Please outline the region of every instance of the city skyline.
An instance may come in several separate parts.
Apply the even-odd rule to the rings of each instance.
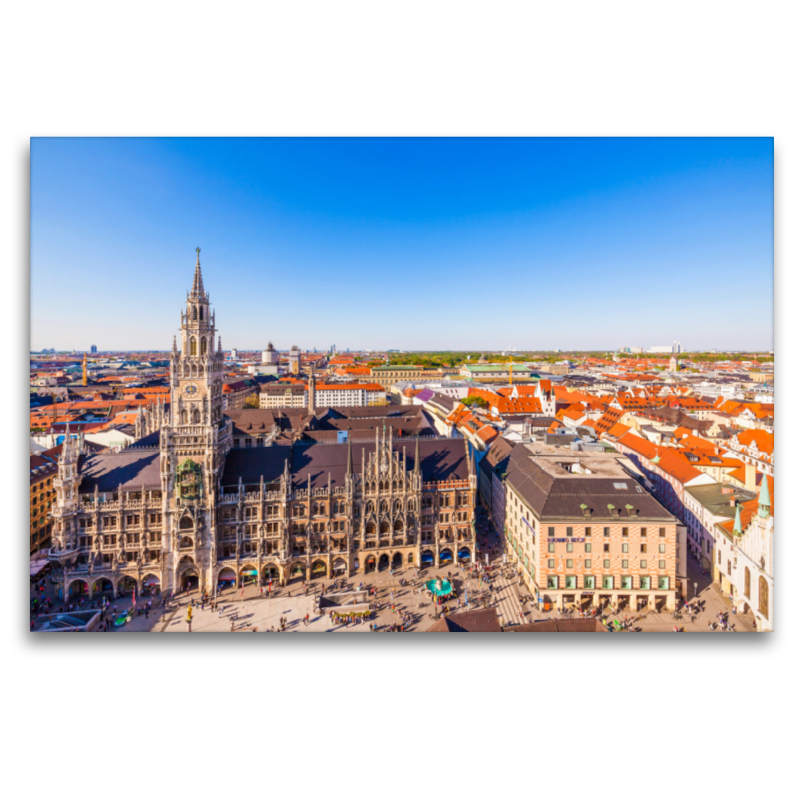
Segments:
[[[345,342],[351,350],[447,351],[498,350],[609,350],[624,346],[667,345],[677,338],[690,350],[769,351],[772,345],[772,139],[33,139],[31,163],[31,349],[86,350],[94,342],[104,351],[166,351],[179,324],[170,300],[182,291],[199,244],[204,270],[216,289],[211,299],[226,349],[257,350],[271,340],[278,347],[324,348],[316,342]]]

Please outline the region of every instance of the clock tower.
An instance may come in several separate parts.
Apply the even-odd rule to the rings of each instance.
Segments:
[[[195,586],[212,592],[212,578],[216,561],[216,527],[214,510],[219,489],[219,477],[232,442],[230,423],[222,415],[223,356],[219,340],[215,349],[215,316],[210,310],[210,299],[204,288],[198,247],[192,288],[187,296],[185,312],[181,314],[181,350],[174,339],[170,360],[170,420],[162,427],[160,444],[163,509],[163,551],[165,589],[178,591]]]

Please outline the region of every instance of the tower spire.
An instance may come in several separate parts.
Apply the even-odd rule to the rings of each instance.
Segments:
[[[348,431],[348,447],[347,466],[346,475],[350,477],[353,473],[352,464],[352,448],[351,439]]]
[[[415,459],[414,472],[418,474],[420,471],[420,463],[419,442],[419,438],[416,439],[415,455]]]
[[[758,502],[758,516],[761,518],[766,518],[770,515],[771,505],[771,499],[769,491],[766,472],[762,476],[762,482]]]
[[[205,294],[203,285],[201,268],[200,263],[200,248],[199,245],[196,249],[197,254],[192,292],[192,295],[197,296],[201,296]]]
[[[735,517],[733,531],[736,534],[742,534],[742,527],[740,511],[740,506],[738,502],[736,504]]]

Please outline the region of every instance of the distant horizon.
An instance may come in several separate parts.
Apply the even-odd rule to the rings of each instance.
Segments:
[[[640,353],[626,352],[621,350],[577,348],[569,350],[545,350],[509,349],[505,352],[513,354],[585,354],[600,353],[604,354],[615,353],[628,356],[669,356],[674,353],[656,353],[645,351]],[[501,351],[485,349],[445,350],[422,349],[418,350],[402,350],[392,349],[388,350],[352,348],[348,351],[336,351],[336,356],[363,353],[418,353],[422,354],[471,353],[483,352],[487,355],[500,355]],[[53,355],[85,353],[91,355],[98,355],[122,353],[139,354],[148,353],[170,355],[171,349],[159,350],[143,348],[143,349],[99,350],[94,354],[82,349],[57,350]],[[729,348],[712,348],[707,350],[682,350],[674,355],[699,354],[756,354],[760,353],[773,355],[775,351],[758,349],[752,350]],[[228,349],[223,349],[223,353],[229,353],[233,350],[249,353],[261,353],[265,348],[236,347]],[[317,355],[330,355],[330,351],[317,348]],[[49,355],[42,350],[36,351],[30,350],[31,355]],[[289,352],[290,348],[274,348],[277,353]],[[301,349],[302,354],[313,353],[313,349]]]
[[[505,350],[533,338],[547,351],[604,351],[597,341],[672,343],[680,332],[704,353],[736,338],[747,352],[769,352],[773,347],[773,140],[769,138],[196,138],[32,138],[31,143],[31,349],[82,350],[102,339],[110,351],[156,350],[171,343],[192,278],[197,245],[223,343],[256,338],[302,343],[312,341],[346,342],[374,338],[373,349],[430,352],[422,344],[436,339],[442,351]]]

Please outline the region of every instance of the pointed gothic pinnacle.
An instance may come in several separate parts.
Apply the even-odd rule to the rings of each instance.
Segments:
[[[348,432],[348,445],[347,466],[346,475],[352,475],[353,471],[352,466],[352,451],[351,438]]]
[[[204,294],[204,290],[200,262],[200,247],[196,247],[197,258],[195,268],[194,278],[192,290],[192,294],[196,296]]]
[[[415,457],[415,461],[414,472],[419,474],[420,470],[420,463],[419,442],[419,438],[416,439]]]

